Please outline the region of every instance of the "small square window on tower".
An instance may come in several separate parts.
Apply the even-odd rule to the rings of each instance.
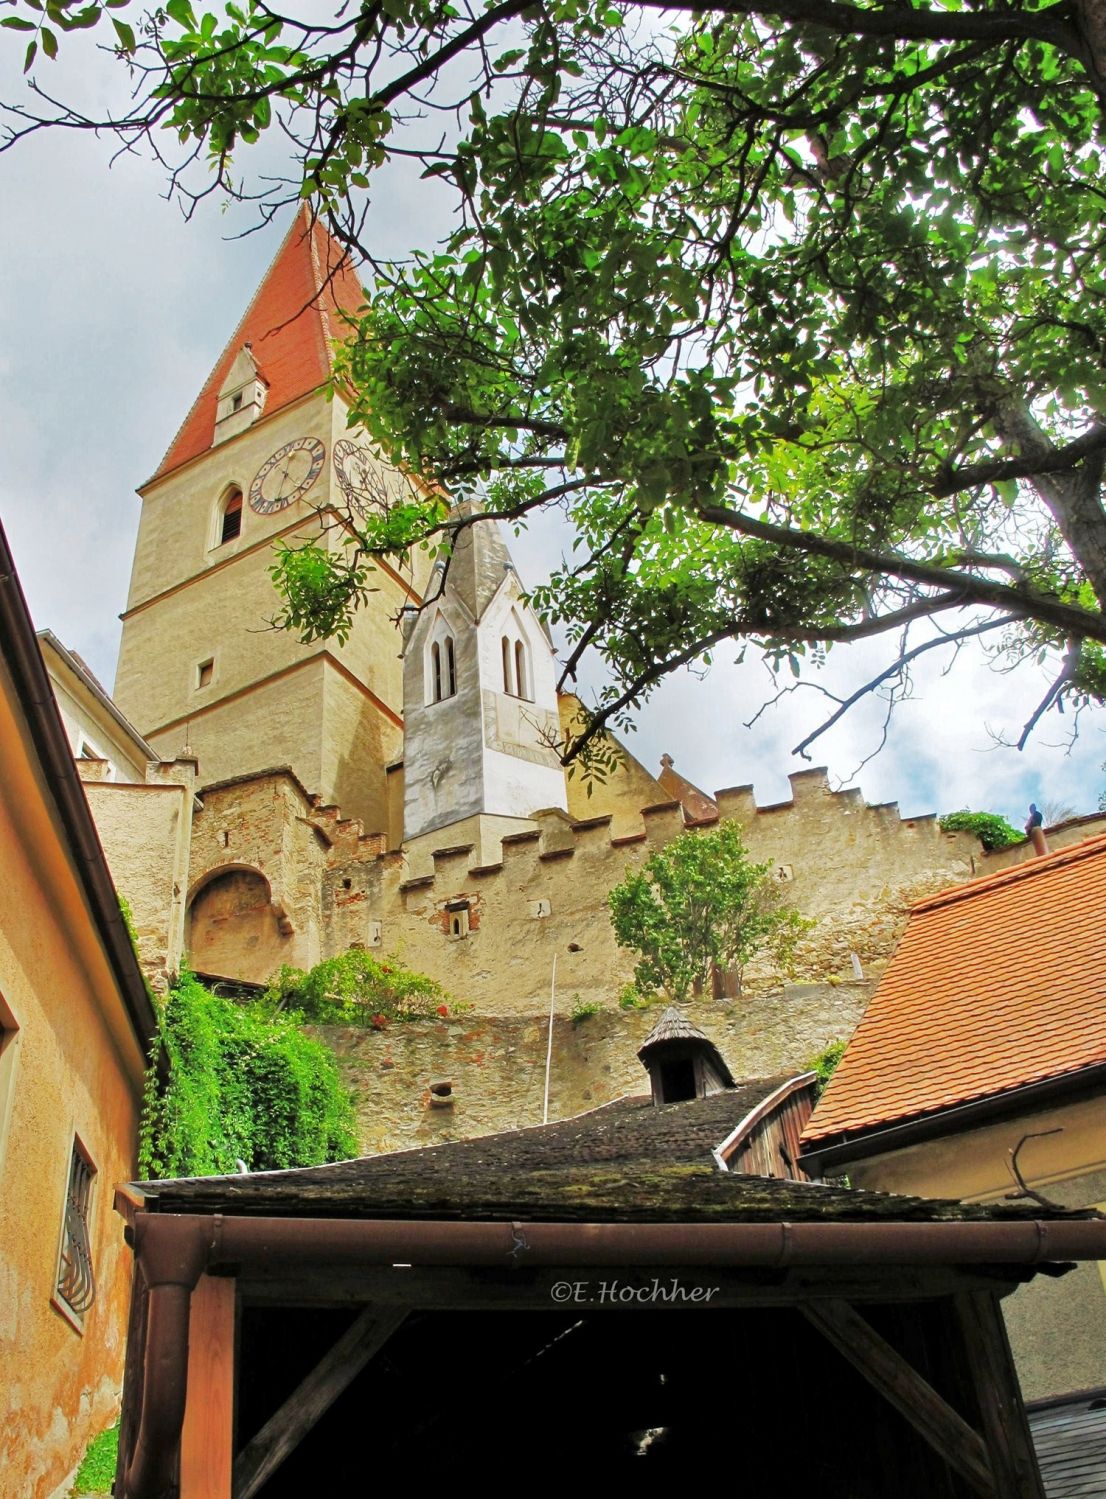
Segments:
[[[198,664],[196,670],[196,688],[201,689],[210,685],[213,679],[214,658],[209,658]]]
[[[95,1167],[78,1139],[74,1137],[72,1148],[63,1217],[61,1242],[55,1288],[55,1299],[61,1310],[79,1321],[93,1304],[96,1291],[92,1262],[90,1225],[90,1210]]]

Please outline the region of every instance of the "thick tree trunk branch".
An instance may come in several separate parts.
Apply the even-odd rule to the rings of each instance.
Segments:
[[[931,491],[936,498],[945,498],[959,491],[987,483],[994,483],[1012,479],[1034,479],[1040,474],[1055,474],[1075,468],[1091,455],[1106,453],[1106,424],[1096,423],[1087,432],[1071,442],[1060,447],[1052,447],[1046,443],[1047,451],[1039,452],[1037,456],[1000,459],[947,470],[933,486]]]
[[[1010,393],[998,401],[995,412],[995,425],[1003,439],[1034,467],[1029,479],[1052,515],[1065,541],[1087,576],[1100,603],[1106,605],[1106,516],[1100,498],[1101,446],[1092,447],[1084,461],[1089,466],[1084,473],[1075,468],[1065,472],[1052,469],[1053,448],[1023,399]]]
[[[1084,64],[1097,81],[1100,91],[1106,82],[1106,0],[1072,0],[1075,28],[1083,43],[1085,51]]]
[[[636,0],[646,8],[702,13],[752,15],[807,25],[845,35],[894,37],[906,40],[931,40],[941,42],[1038,39],[1052,42],[1070,52],[1077,50],[1078,34],[1072,24],[1072,9],[1066,0],[1035,10],[944,11],[898,5],[870,8],[821,0],[684,0]]]
[[[1106,643],[1106,620],[1102,615],[1036,592],[1028,588],[1002,584],[951,568],[865,547],[770,522],[720,506],[702,506],[695,511],[702,520],[774,544],[834,560],[861,571],[959,592],[965,605],[975,604],[999,608],[1018,618],[1031,618],[1056,627],[1072,638],[1087,638]]]

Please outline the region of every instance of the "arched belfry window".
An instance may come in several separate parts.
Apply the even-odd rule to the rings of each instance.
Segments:
[[[532,694],[529,688],[525,646],[521,640],[517,640],[514,646],[516,691],[519,698],[530,699]]]
[[[444,634],[434,640],[430,649],[428,695],[429,701],[435,703],[456,695],[457,685],[455,647],[453,637],[448,634]]]
[[[513,695],[514,691],[512,670],[513,666],[511,644],[507,636],[503,636],[501,642],[503,677],[503,689],[506,694]]]
[[[241,489],[235,486],[228,490],[222,503],[219,525],[219,546],[237,538],[241,533],[243,513],[243,495]]]

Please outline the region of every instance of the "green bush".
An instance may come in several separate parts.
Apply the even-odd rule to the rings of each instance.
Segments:
[[[573,996],[573,1001],[570,1014],[573,1025],[578,1025],[595,1015],[601,1013],[603,1009],[602,1004],[597,1001],[585,1001],[578,994]]]
[[[817,1097],[821,1095],[845,1053],[848,1041],[836,1038],[807,1063],[807,1070],[815,1072],[817,1076],[816,1089]]]
[[[618,1009],[625,1011],[635,1011],[647,1009],[661,1002],[662,997],[655,992],[641,993],[632,981],[624,985],[618,994]]]
[[[111,1491],[115,1476],[118,1455],[119,1425],[115,1426],[93,1438],[83,1458],[77,1473],[72,1494],[76,1496],[92,1494],[105,1494]]]
[[[998,850],[1023,841],[1024,835],[999,814],[962,810],[939,817],[939,825],[942,831],[965,831],[977,836],[986,850]]]
[[[254,1171],[320,1164],[357,1155],[351,1098],[339,1078],[333,1053],[320,1041],[302,1034],[297,1013],[282,1013],[266,1000],[241,1002],[211,993],[191,974],[183,971],[159,1013],[159,1041],[169,1062],[168,1082],[161,1084],[154,1066],[148,1072],[140,1141],[139,1168],[148,1177],[234,1173],[239,1159]]]
[[[365,949],[354,948],[336,957],[325,960],[306,972],[283,966],[266,991],[265,1001],[277,1009],[297,1010],[305,1021],[318,1024],[365,1024],[381,1026],[395,1020],[410,1020],[449,1015],[451,1007],[444,989],[435,980],[407,969],[393,957],[378,958]]]

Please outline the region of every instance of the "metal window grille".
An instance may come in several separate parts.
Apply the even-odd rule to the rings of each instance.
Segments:
[[[73,1147],[66,1198],[63,1236],[57,1283],[57,1293],[75,1313],[82,1314],[90,1308],[95,1298],[95,1282],[92,1265],[88,1218],[94,1168],[75,1141]]]

